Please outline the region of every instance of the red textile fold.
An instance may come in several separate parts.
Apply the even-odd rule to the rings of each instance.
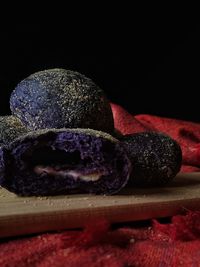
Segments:
[[[143,267],[155,267],[160,266],[171,267],[186,266],[184,267],[200,266],[200,255],[199,251],[200,245],[200,212],[189,212],[185,215],[178,215],[173,217],[171,223],[167,224],[161,224],[154,220],[152,227],[139,229],[129,228],[122,228],[115,230],[108,229],[109,223],[103,220],[96,223],[88,224],[84,231],[67,231],[57,234],[45,234],[34,237],[11,241],[0,244],[0,267],[35,267],[47,267],[51,266],[58,267],[116,267],[134,266]]]
[[[183,165],[181,170],[184,172],[200,171],[200,124],[192,122],[160,117],[151,115],[143,114],[134,116],[130,114],[124,109],[120,106],[115,104],[111,104],[112,109],[114,118],[115,128],[123,134],[128,134],[146,131],[157,131],[162,132],[167,134],[177,141],[180,145],[183,153]]]

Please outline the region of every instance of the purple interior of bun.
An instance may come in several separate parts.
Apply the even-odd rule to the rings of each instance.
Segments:
[[[114,143],[107,139],[83,133],[72,132],[68,131],[56,132],[51,131],[40,135],[18,139],[11,147],[8,151],[9,157],[6,163],[5,172],[2,186],[20,195],[50,195],[83,192],[99,194],[112,194],[117,192],[127,183],[130,171],[130,163],[124,151],[118,143]]]

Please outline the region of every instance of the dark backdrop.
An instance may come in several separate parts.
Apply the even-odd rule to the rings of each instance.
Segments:
[[[17,23],[1,31],[0,74],[0,114],[9,114],[9,95],[19,81],[34,72],[48,68],[61,67],[78,71],[93,79],[106,93],[110,100],[122,105],[133,114],[146,113],[200,122],[199,101],[198,92],[200,84],[199,78],[200,46],[200,27],[195,18],[162,17],[158,18],[150,17],[132,20],[126,23],[113,24],[108,27],[90,29],[82,28],[80,23],[74,34],[69,31],[69,25],[64,23],[62,25],[31,23]]]

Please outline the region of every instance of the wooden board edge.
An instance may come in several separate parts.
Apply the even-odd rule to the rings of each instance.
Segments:
[[[193,199],[170,201],[172,202],[154,203],[153,207],[151,203],[143,204],[139,204],[135,206],[131,205],[121,205],[113,207],[98,207],[90,209],[84,209],[77,211],[72,210],[60,211],[55,211],[46,213],[36,214],[30,214],[10,216],[5,217],[0,219],[0,237],[16,236],[37,233],[55,231],[69,229],[81,228],[85,226],[89,221],[95,220],[103,218],[107,220],[111,223],[135,221],[142,220],[165,217],[172,216],[181,213],[183,209],[195,210],[200,208],[200,198],[198,199]]]

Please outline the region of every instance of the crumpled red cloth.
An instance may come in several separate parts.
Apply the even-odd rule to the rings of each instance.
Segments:
[[[120,106],[115,104],[111,104],[112,110],[113,112],[115,128],[123,134],[128,134],[146,131],[157,131],[162,132],[167,134],[177,141],[180,145],[182,150],[183,156],[183,165],[181,170],[184,172],[200,171],[200,123],[196,123],[187,121],[180,120],[155,116],[146,114],[134,115],[129,114],[125,109]]]
[[[188,211],[186,215],[179,215],[175,216],[171,219],[171,223],[161,224],[155,219],[149,227],[144,228],[122,227],[112,231],[108,221],[101,220],[94,222],[89,222],[84,230],[70,231],[65,231],[58,233],[41,234],[33,237],[23,237],[6,241],[4,240],[0,241],[0,267],[47,267],[51,266],[56,267],[132,267],[136,266],[141,267],[155,267],[159,266],[168,267],[174,267],[183,266],[188,267],[195,266],[200,266],[200,211],[192,212]],[[184,121],[148,115],[132,115],[116,104],[112,104],[112,108],[114,119],[116,129],[123,134],[127,134],[151,130],[166,133],[179,142],[183,152],[183,164],[182,171],[200,171],[200,124]]]
[[[150,267],[155,267],[159,266],[172,267],[185,266],[183,267],[200,266],[200,212],[189,212],[185,215],[178,215],[173,217],[171,223],[167,224],[161,224],[154,219],[152,226],[140,229],[123,227],[116,230],[109,229],[109,224],[105,221],[92,222],[82,231],[64,231],[60,233],[43,234],[34,237],[5,242],[0,245],[0,266],[3,267],[52,267],[129,267]]]

